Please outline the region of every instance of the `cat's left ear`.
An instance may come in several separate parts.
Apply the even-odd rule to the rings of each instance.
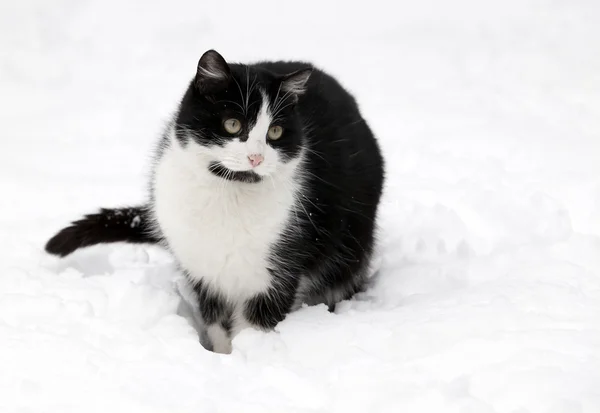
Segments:
[[[281,82],[281,89],[283,92],[287,92],[291,93],[295,95],[300,95],[304,93],[306,89],[306,85],[312,73],[313,69],[311,68],[305,68],[307,69],[302,69],[289,74],[282,77]]]
[[[198,63],[195,81],[196,87],[200,93],[205,94],[214,93],[226,89],[231,79],[231,72],[229,67],[224,58],[219,53],[214,50],[209,50],[203,54]]]

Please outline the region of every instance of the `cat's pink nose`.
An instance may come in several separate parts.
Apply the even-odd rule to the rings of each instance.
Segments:
[[[259,165],[263,162],[264,158],[263,155],[257,154],[252,154],[247,156],[253,168]]]

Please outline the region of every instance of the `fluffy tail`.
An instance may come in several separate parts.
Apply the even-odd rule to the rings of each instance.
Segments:
[[[160,239],[153,234],[150,218],[146,207],[132,207],[128,208],[101,209],[99,213],[86,215],[83,219],[74,222],[69,226],[61,230],[48,241],[45,248],[48,253],[63,257],[73,252],[77,249],[102,243],[124,242],[135,243],[159,243]]]

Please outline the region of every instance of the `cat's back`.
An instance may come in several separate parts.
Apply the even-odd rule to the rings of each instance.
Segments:
[[[375,188],[381,187],[383,183],[383,158],[378,144],[366,121],[362,116],[354,96],[340,84],[336,78],[306,62],[298,61],[259,62],[256,66],[279,75],[283,75],[310,67],[313,71],[306,85],[306,89],[299,97],[297,105],[306,136],[308,149],[315,150],[309,157],[312,168],[325,175],[341,172],[348,178],[354,175],[361,180],[367,180],[365,184]]]
[[[322,296],[325,302],[331,303],[348,296],[362,288],[362,277],[367,270],[374,245],[375,224],[378,204],[383,190],[384,172],[384,161],[377,140],[362,115],[354,97],[332,76],[306,62],[264,62],[259,66],[280,75],[311,67],[313,71],[305,87],[305,91],[299,96],[297,105],[304,131],[305,159],[302,172],[306,180],[302,209],[308,216],[304,225],[303,236],[297,239],[297,246],[287,242],[281,246],[282,250],[289,251],[301,250],[296,259],[301,272],[313,279],[308,295]]]

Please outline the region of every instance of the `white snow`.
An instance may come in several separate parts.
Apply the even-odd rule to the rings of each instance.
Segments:
[[[136,227],[141,223],[141,219],[140,216],[135,216],[131,221],[130,226],[131,228],[135,228]],[[110,217],[109,218],[110,220]]]
[[[213,1],[7,0],[0,3],[0,405],[1,413],[74,412],[329,412],[600,413],[600,19],[600,4],[596,0],[410,1],[329,2],[313,0],[292,3],[261,0]],[[156,248],[120,244],[89,249],[60,261],[43,253],[45,240],[69,221],[98,207],[131,204],[143,199],[151,147],[195,70],[198,57],[210,47],[237,61],[273,58],[301,58],[317,62],[353,91],[385,150],[388,170],[387,190],[381,213],[383,264],[379,277],[368,293],[340,305],[334,315],[322,307],[306,308],[288,317],[273,333],[243,332],[234,342],[234,352],[227,357],[203,351],[178,293],[181,279],[168,255]]]

